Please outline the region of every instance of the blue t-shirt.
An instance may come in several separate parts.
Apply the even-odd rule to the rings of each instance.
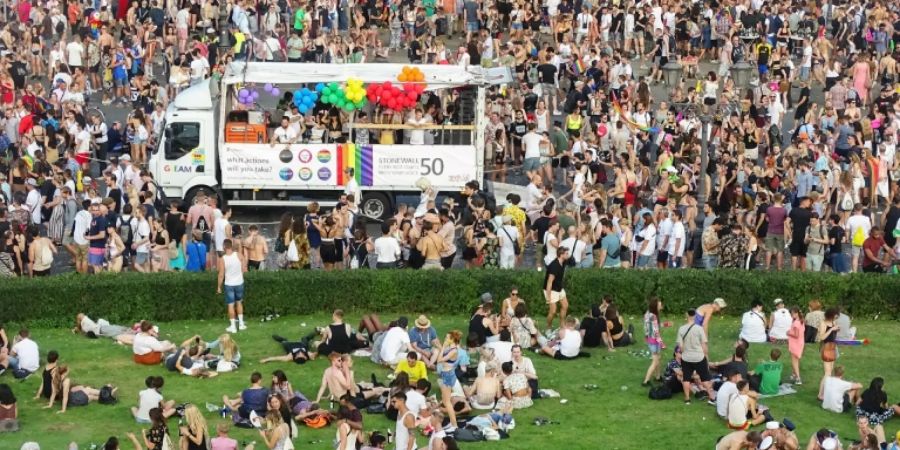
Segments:
[[[432,349],[432,343],[437,337],[436,330],[432,327],[430,327],[426,330],[419,329],[418,327],[414,327],[408,332],[411,343],[416,345],[419,349],[428,350]]]
[[[127,72],[124,64],[113,67],[113,71],[112,69],[114,79],[122,80],[127,78]],[[115,63],[124,62],[125,58],[124,54],[117,52],[115,55]]]
[[[606,258],[604,262],[604,267],[615,267],[621,265],[621,244],[618,235],[614,233],[609,233],[601,240],[601,247],[606,250]]]
[[[269,393],[269,389],[264,387],[263,388],[257,389],[249,388],[244,390],[241,395],[242,405],[246,407],[249,410],[256,411],[257,414],[261,416],[265,416],[267,409],[267,401]]]
[[[321,243],[321,234],[318,228],[315,227],[314,222],[318,221],[319,217],[315,215],[309,215],[306,217],[307,233],[307,237],[309,244],[311,248],[316,248],[320,247]]]
[[[198,242],[192,241],[188,243],[186,250],[187,262],[185,270],[189,272],[200,272],[205,270],[206,261],[206,257],[208,250],[206,245],[201,241]]]

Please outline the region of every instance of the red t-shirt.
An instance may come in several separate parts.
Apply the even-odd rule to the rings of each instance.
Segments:
[[[864,241],[863,248],[864,253],[868,251],[877,258],[881,250],[886,244],[882,237],[877,238],[869,237]],[[868,267],[880,262],[881,261],[869,259],[868,253],[866,253],[863,262],[863,266]]]

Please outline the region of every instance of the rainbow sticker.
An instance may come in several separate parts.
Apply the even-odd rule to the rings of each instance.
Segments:
[[[317,152],[317,158],[319,162],[324,164],[329,162],[330,161],[332,156],[330,151],[326,149],[322,149]]]

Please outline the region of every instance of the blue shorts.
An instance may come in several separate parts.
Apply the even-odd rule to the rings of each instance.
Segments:
[[[479,22],[475,21],[477,22],[467,22],[466,25],[466,31],[469,32],[475,32],[479,31]]]
[[[758,64],[758,71],[760,75],[764,75],[768,73],[768,65],[766,64]]]
[[[647,343],[650,354],[659,354],[662,347],[658,344],[651,344]]]
[[[457,379],[456,374],[454,370],[444,372],[440,372],[440,377],[439,382],[441,386],[449,387],[451,390],[456,383]]]
[[[541,160],[539,156],[535,158],[525,158],[523,162],[523,170],[528,171],[535,171],[540,169],[541,165]]]
[[[225,300],[226,304],[230,305],[236,302],[241,302],[244,297],[244,284],[234,286],[224,286]]]
[[[128,79],[127,77],[123,78],[113,78],[114,86],[119,87],[124,87],[129,84],[128,83]]]
[[[88,261],[89,265],[94,266],[102,266],[104,263],[104,254],[101,248],[101,252],[96,252],[90,249],[88,253]]]

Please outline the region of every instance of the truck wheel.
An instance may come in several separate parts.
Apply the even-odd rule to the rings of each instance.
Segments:
[[[195,198],[200,191],[204,191],[207,196],[215,196],[218,201],[217,205],[220,207],[225,205],[222,201],[221,193],[217,189],[211,188],[207,186],[198,186],[189,190],[185,196],[184,200],[186,208],[190,208],[193,204]]]
[[[360,208],[362,215],[375,219],[381,220],[385,219],[391,215],[391,205],[387,196],[380,193],[367,193],[362,197],[364,198]]]

